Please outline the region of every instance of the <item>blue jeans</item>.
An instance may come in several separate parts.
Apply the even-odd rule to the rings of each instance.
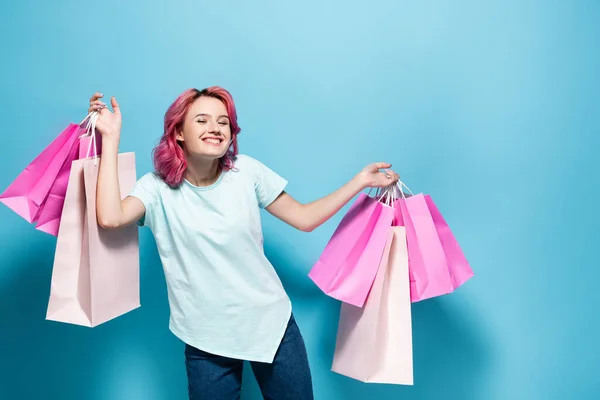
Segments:
[[[304,341],[292,314],[282,340],[272,363],[249,362],[265,400],[313,400],[312,380]],[[186,344],[185,355],[189,394],[190,400],[227,400],[240,399],[242,378],[243,361],[216,355],[208,353]]]

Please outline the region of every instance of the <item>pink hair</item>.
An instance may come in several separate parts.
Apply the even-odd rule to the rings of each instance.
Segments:
[[[174,188],[180,186],[183,181],[187,165],[181,142],[176,140],[177,134],[182,130],[185,117],[192,104],[200,97],[212,97],[218,99],[224,103],[229,117],[231,130],[231,143],[225,155],[219,159],[219,167],[225,171],[233,168],[233,159],[238,153],[238,147],[237,136],[241,130],[237,123],[237,117],[235,105],[231,94],[226,90],[216,85],[202,90],[190,89],[183,92],[171,105],[165,114],[164,121],[164,132],[158,145],[154,148],[153,153],[154,166],[158,174],[169,186]]]

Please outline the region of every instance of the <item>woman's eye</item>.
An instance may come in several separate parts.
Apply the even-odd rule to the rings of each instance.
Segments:
[[[227,122],[219,122],[219,124],[224,126],[228,124]]]
[[[206,120],[199,120],[196,122],[202,123],[206,123]]]

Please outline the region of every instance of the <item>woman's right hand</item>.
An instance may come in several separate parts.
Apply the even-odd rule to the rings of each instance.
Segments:
[[[90,99],[90,105],[88,112],[98,111],[100,114],[96,122],[96,130],[99,131],[103,138],[113,138],[118,140],[121,131],[122,119],[119,106],[114,96],[111,99],[112,112],[107,108],[105,103],[100,100],[104,95],[97,91]]]

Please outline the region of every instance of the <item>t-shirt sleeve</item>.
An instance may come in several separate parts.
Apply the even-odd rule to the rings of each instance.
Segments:
[[[255,171],[255,190],[258,202],[260,208],[265,208],[271,204],[284,190],[287,185],[288,181],[260,162],[254,159],[252,159]]]
[[[152,223],[152,215],[159,196],[159,192],[157,178],[154,173],[147,173],[138,180],[128,195],[137,198],[144,204],[145,209],[145,213],[137,223],[140,227],[145,225],[151,227]]]

